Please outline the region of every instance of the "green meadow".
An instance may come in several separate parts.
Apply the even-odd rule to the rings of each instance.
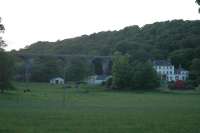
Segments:
[[[17,90],[8,92],[4,94],[0,94],[0,133],[200,133],[200,94],[194,93],[179,93],[177,92],[171,93],[151,91],[146,92],[142,91],[125,92],[113,91],[109,91],[105,90],[100,87],[82,86],[79,88],[72,88],[64,90],[62,86],[58,86],[40,83],[32,83],[26,84],[20,83],[16,83]],[[31,92],[24,93],[23,89],[31,88]]]

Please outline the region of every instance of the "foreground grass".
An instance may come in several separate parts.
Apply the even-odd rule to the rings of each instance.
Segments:
[[[134,133],[200,133],[200,95],[192,94],[180,94],[152,92],[143,93],[129,92],[108,92],[97,89],[90,89],[84,88],[78,89],[67,89],[64,96],[64,89],[60,86],[53,86],[45,84],[17,84],[18,90],[6,94],[0,95],[0,133]],[[31,88],[31,93],[23,93],[24,88]]]

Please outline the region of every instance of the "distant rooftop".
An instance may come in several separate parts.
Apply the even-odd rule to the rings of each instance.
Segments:
[[[155,60],[154,62],[153,60],[153,65],[160,66],[171,66],[172,65],[170,61],[164,60]]]
[[[98,75],[96,78],[96,80],[104,80],[109,76],[105,75]]]
[[[183,68],[177,68],[179,69],[175,69],[175,73],[178,74],[180,74],[182,71],[189,72]]]

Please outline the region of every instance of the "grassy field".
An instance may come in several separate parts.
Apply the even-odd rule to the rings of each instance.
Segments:
[[[16,91],[10,92],[6,94],[0,94],[0,133],[200,133],[200,95],[196,94],[163,93],[159,92],[118,92],[104,91],[100,89],[88,88],[84,87],[81,89],[67,89],[64,96],[64,89],[60,86],[55,86],[44,84],[23,84],[17,83],[18,90]],[[25,93],[22,91],[26,88],[31,88],[31,92]]]

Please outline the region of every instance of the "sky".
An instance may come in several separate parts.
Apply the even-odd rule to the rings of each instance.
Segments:
[[[159,21],[164,21],[176,19],[193,20],[200,20],[200,15],[198,12],[198,6],[195,2],[195,0],[0,0],[0,16],[4,25],[6,29],[5,33],[1,35],[8,45],[7,50],[24,48],[25,46],[29,45],[38,41],[53,41],[62,40],[67,38],[71,38],[79,36],[86,34],[88,35],[94,33],[102,31],[115,30],[119,30],[127,26],[136,25],[141,26]]]

